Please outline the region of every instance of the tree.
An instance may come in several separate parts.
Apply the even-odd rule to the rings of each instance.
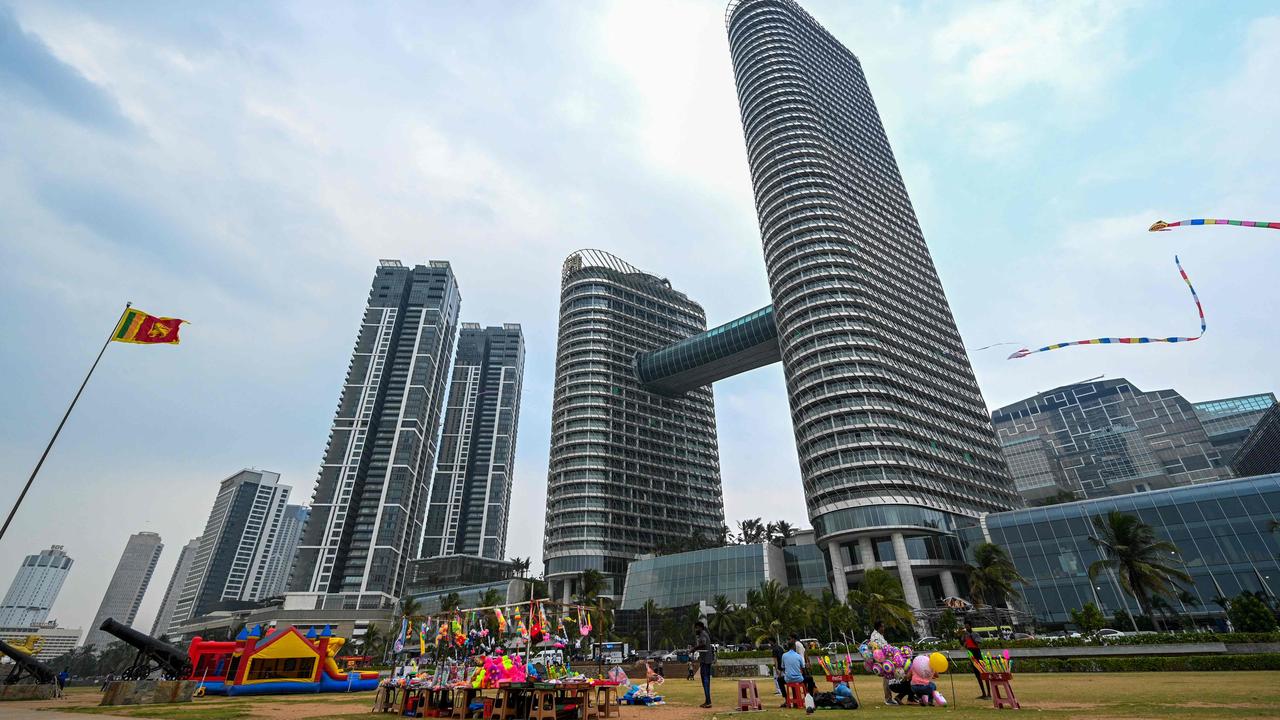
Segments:
[[[411,623],[417,620],[425,618],[422,614],[420,602],[410,595],[405,595],[400,602],[400,616],[409,618]]]
[[[905,600],[900,581],[883,568],[872,568],[865,571],[862,580],[848,595],[848,601],[851,607],[861,608],[865,615],[867,622],[873,626],[878,621],[884,621],[888,627],[909,631],[914,620],[912,609]]]
[[[1072,502],[1078,499],[1076,495],[1072,492],[1064,490],[1060,490],[1050,496],[1042,499],[1034,503],[1033,506],[1040,507],[1049,506],[1068,502]]]
[[[581,573],[579,577],[579,586],[578,599],[584,604],[592,604],[600,594],[604,591],[606,583],[606,579],[600,571],[593,569],[589,569]]]
[[[712,614],[707,620],[708,628],[712,635],[722,642],[734,634],[734,618],[732,613],[733,607],[726,595],[718,594],[712,600]]]
[[[766,542],[767,538],[767,528],[762,522],[761,518],[751,518],[739,521],[740,539],[742,544],[760,544]]]
[[[376,624],[370,624],[366,629],[360,640],[359,645],[361,654],[373,657],[382,657],[386,648],[386,640]]]
[[[1235,631],[1240,632],[1271,632],[1277,630],[1277,622],[1274,614],[1259,598],[1248,592],[1241,594],[1230,602],[1228,613],[1228,617]]]
[[[521,578],[526,577],[531,565],[531,557],[526,557],[522,558],[517,556],[509,560],[513,566],[512,570],[515,576]]]
[[[455,592],[451,592],[441,597],[440,602],[440,607],[442,612],[447,613],[460,609],[462,603],[459,594]]]
[[[756,589],[748,591],[747,600],[747,607],[750,613],[751,623],[747,630],[749,638],[756,644],[763,644],[768,638],[780,643],[781,636],[786,630],[791,619],[793,592],[790,588],[781,585],[775,580],[769,580]]]
[[[1191,583],[1191,577],[1183,570],[1168,563],[1168,558],[1177,556],[1177,547],[1170,542],[1158,539],[1153,528],[1134,515],[1113,511],[1106,515],[1093,517],[1093,526],[1096,536],[1090,536],[1090,542],[1100,551],[1102,558],[1088,566],[1088,574],[1092,581],[1105,571],[1114,572],[1120,587],[1136,599],[1143,614],[1151,615],[1151,598],[1156,595],[1169,595],[1177,591],[1176,582]]]
[[[1000,546],[993,543],[982,543],[974,548],[974,564],[968,566],[968,578],[975,606],[990,605],[997,605],[1019,596],[1018,590],[1014,587],[1015,583],[1022,583],[1026,580],[1019,574],[1007,552]]]
[[[770,543],[778,547],[783,547],[788,539],[794,536],[796,528],[785,520],[781,520],[774,523],[770,523],[766,528],[766,534]]]
[[[831,590],[824,590],[822,594],[816,601],[813,608],[815,619],[824,624],[828,642],[834,641],[836,628],[838,630],[838,611],[842,604],[841,600]]]
[[[951,640],[958,637],[959,628],[959,624],[954,612],[951,608],[945,608],[939,617],[935,627],[935,630],[938,637],[945,641]]]
[[[1069,611],[1071,622],[1077,626],[1083,635],[1092,635],[1102,628],[1107,620],[1099,608],[1094,603],[1087,603],[1078,610]]]

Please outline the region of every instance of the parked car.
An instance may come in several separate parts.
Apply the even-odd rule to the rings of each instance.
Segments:
[[[1108,628],[1104,628],[1099,630],[1095,633],[1096,637],[1105,639],[1106,638],[1121,637],[1126,635],[1126,633],[1118,630]]]
[[[916,642],[916,646],[931,646],[939,644],[942,640],[938,637],[934,636],[926,636],[919,638]]]
[[[1035,639],[1035,636],[1031,634],[1022,632],[1014,632],[1010,639],[1015,640],[1024,640]]]

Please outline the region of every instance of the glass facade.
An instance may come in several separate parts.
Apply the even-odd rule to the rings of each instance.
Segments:
[[[525,354],[524,340],[520,324],[510,324],[482,329],[477,323],[463,323],[459,334],[434,481],[430,493],[422,557],[462,554],[504,559]]]
[[[834,547],[864,531],[854,510],[895,504],[967,516],[1014,507],[1017,501],[981,395],[858,59],[793,0],[735,0],[727,10],[727,28],[768,276],[809,514],[820,547]],[[902,566],[909,602],[916,600],[909,565]]]
[[[586,569],[600,570],[606,577],[606,594],[620,596],[628,562],[638,556],[684,542],[697,533],[716,537],[724,521],[712,388],[703,386],[678,397],[664,397],[641,386],[634,374],[635,355],[665,347],[705,330],[704,310],[665,281],[600,250],[582,250],[567,257],[563,268],[543,558],[554,596],[571,597],[575,578]]]
[[[621,610],[640,610],[647,600],[653,600],[657,606],[667,608],[683,607],[703,603],[710,605],[717,595],[725,595],[733,604],[745,604],[748,592],[771,580],[817,595],[830,587],[822,551],[815,545],[793,545],[779,548],[770,544],[728,545],[729,546],[654,557],[643,557],[631,563],[627,571],[626,589],[620,606]]]
[[[1256,424],[1231,461],[1231,469],[1235,475],[1243,477],[1268,473],[1280,473],[1280,404],[1272,406]]]
[[[1036,504],[1064,491],[1080,498],[1108,496],[1218,480],[1229,475],[1192,405],[1172,389],[1144,392],[1122,378],[1063,386],[994,411],[992,418],[1018,489],[1028,503]]]
[[[45,622],[74,561],[65,553],[63,545],[54,545],[36,555],[27,555],[20,566],[0,605],[0,627],[25,628]]]
[[[1270,531],[1268,523],[1280,516],[1280,474],[1220,481],[1192,486],[991,514],[962,528],[959,535],[967,550],[984,541],[993,542],[1004,547],[1027,582],[1022,588],[1024,607],[1042,622],[1066,623],[1070,611],[1093,601],[1109,616],[1121,608],[1138,615],[1136,600],[1121,594],[1114,580],[1104,576],[1091,583],[1086,568],[1101,556],[1089,541],[1092,518],[1116,511],[1135,515],[1155,529],[1157,535],[1179,547],[1181,564],[1195,581],[1189,591],[1197,602],[1187,605],[1173,598],[1168,601],[1181,614],[1199,616],[1223,614],[1214,598],[1233,597],[1246,590],[1274,595],[1280,588],[1280,536]]]
[[[656,351],[637,354],[635,362],[636,377],[646,388],[667,395],[679,395],[717,380],[779,361],[780,357],[777,341],[777,330],[772,305]]]
[[[1193,407],[1213,445],[1218,451],[1223,464],[1227,464],[1243,444],[1250,431],[1276,402],[1274,393],[1262,393],[1253,395],[1194,403]]]
[[[440,260],[409,268],[394,260],[383,260],[376,271],[312,499],[310,515],[305,526],[290,586],[294,591],[340,594],[351,607],[375,608],[396,603],[402,591],[408,562],[420,556],[431,471],[435,464],[446,384],[458,323],[460,293],[449,263]]]
[[[101,650],[115,640],[114,636],[100,629],[100,625],[109,617],[126,626],[132,625],[163,548],[161,537],[156,533],[143,531],[130,536],[83,643]]]

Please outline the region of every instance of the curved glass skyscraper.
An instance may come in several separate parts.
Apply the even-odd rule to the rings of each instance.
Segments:
[[[955,516],[1007,509],[1018,504],[980,393],[858,59],[792,0],[738,0],[727,7],[727,28],[777,330],[809,513],[820,544],[829,551],[839,591],[847,575],[881,564],[898,568],[910,604],[921,607],[917,583],[942,595],[959,594],[951,570],[960,567],[959,547],[949,535]]]
[[[620,596],[627,564],[638,555],[667,547],[685,547],[694,534],[718,535],[724,521],[713,398],[710,386],[695,388],[678,397],[667,397],[641,387],[633,368],[636,355],[672,344],[707,329],[704,310],[664,279],[639,270],[616,257],[595,249],[573,252],[563,265],[544,547],[545,572],[554,596],[567,597],[577,592],[576,581],[583,571],[593,569],[606,575],[605,594]]]

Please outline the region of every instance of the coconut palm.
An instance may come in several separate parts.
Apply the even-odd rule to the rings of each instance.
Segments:
[[[383,654],[386,644],[386,640],[376,624],[370,624],[366,629],[360,640],[359,646],[362,654],[373,657],[379,657]]]
[[[767,527],[763,523],[761,518],[749,518],[739,522],[740,538],[742,544],[759,544],[764,542],[768,539],[767,534]]]
[[[719,594],[714,597],[711,605],[712,613],[707,621],[710,632],[722,642],[732,636],[735,630],[735,618],[733,614],[733,606],[729,599],[724,594]]]
[[[770,638],[779,643],[792,618],[793,590],[781,585],[775,580],[769,580],[758,588],[748,591],[747,606],[752,621],[747,630],[750,639],[758,645]]]
[[[982,543],[974,548],[974,564],[968,566],[967,572],[975,606],[990,605],[998,605],[1021,596],[1014,584],[1026,582],[1024,578],[1019,574],[1007,552],[1000,546],[993,543]]]
[[[451,592],[441,597],[440,602],[441,611],[446,613],[456,611],[461,607],[462,603],[459,593]]]
[[[862,610],[869,624],[873,625],[879,621],[884,621],[887,626],[909,631],[914,619],[912,609],[906,602],[900,581],[883,568],[871,568],[864,572],[862,580],[848,595],[849,605]]]
[[[1103,558],[1090,564],[1088,574],[1093,581],[1105,571],[1114,572],[1120,587],[1136,599],[1142,612],[1158,623],[1152,612],[1152,597],[1170,595],[1178,591],[1177,582],[1190,583],[1192,578],[1183,570],[1169,563],[1169,558],[1177,556],[1177,547],[1169,541],[1158,539],[1153,528],[1134,515],[1113,511],[1106,515],[1093,517],[1094,535],[1089,540],[1099,551]]]
[[[523,578],[526,577],[531,565],[531,558],[527,557],[523,558],[517,556],[509,560],[512,564],[513,573],[517,577]]]

